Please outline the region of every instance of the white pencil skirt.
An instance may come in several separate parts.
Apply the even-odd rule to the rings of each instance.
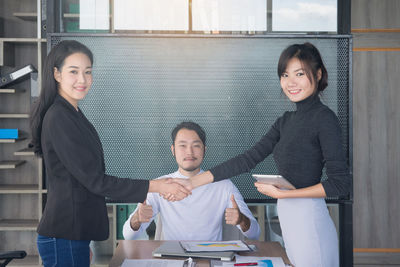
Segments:
[[[286,252],[292,264],[296,267],[339,267],[339,255],[338,238],[335,226],[330,216],[324,199],[320,198],[295,198],[293,199],[278,199],[277,204],[278,214],[282,231],[282,236],[284,241]]]

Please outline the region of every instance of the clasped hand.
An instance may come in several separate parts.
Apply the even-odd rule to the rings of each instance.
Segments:
[[[163,179],[157,179],[162,183],[160,186],[159,194],[165,199],[169,201],[179,201],[185,198],[191,194],[192,187],[190,182],[188,182],[188,179],[172,178],[165,178]]]
[[[160,195],[165,199],[169,201],[177,201],[181,200],[191,194],[191,192],[194,188],[194,187],[190,179],[178,178],[165,178],[156,180],[162,182],[161,188],[159,191]],[[282,198],[284,191],[272,185],[257,182],[254,184],[259,192],[274,198]]]
[[[273,198],[282,198],[283,196],[282,190],[277,187],[273,185],[257,182],[254,183],[254,184],[258,191],[263,194],[269,196]]]

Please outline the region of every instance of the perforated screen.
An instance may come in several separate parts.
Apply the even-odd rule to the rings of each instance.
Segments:
[[[191,120],[200,124],[207,133],[207,150],[203,166],[205,170],[249,148],[265,134],[276,118],[294,107],[281,92],[277,72],[277,64],[280,53],[288,44],[310,42],[317,46],[323,56],[329,75],[329,86],[324,92],[322,99],[330,108],[338,114],[344,135],[344,147],[348,152],[349,144],[349,37],[332,37],[327,38],[309,37],[278,37],[274,36],[252,37],[220,37],[214,38],[186,36],[169,37],[151,36],[71,36],[55,35],[51,37],[51,46],[65,39],[75,39],[87,45],[94,53],[94,82],[91,90],[81,105],[82,110],[96,128],[103,144],[105,154],[107,173],[120,177],[150,179],[175,171],[177,167],[170,150],[171,140],[170,134],[175,125],[184,120]],[[232,179],[247,201],[264,201],[268,199],[256,191],[250,174],[244,174]],[[276,174],[277,170],[272,158],[270,156],[251,173]]]

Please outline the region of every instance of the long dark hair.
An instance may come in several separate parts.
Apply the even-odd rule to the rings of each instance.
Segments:
[[[301,62],[308,78],[312,82],[317,82],[317,92],[321,92],[327,87],[328,83],[328,74],[326,69],[323,63],[320,53],[316,47],[310,43],[307,42],[303,44],[294,44],[289,46],[281,53],[280,58],[278,64],[278,75],[279,79],[286,70],[288,62],[293,58],[297,58]],[[321,78],[318,82],[318,72],[319,68],[321,71]]]
[[[52,105],[58,93],[58,84],[54,77],[54,67],[61,71],[65,60],[67,57],[75,53],[84,53],[90,60],[93,66],[93,55],[89,48],[79,42],[72,40],[66,40],[62,41],[53,48],[45,59],[42,74],[42,86],[39,98],[33,105],[30,116],[30,126],[32,135],[32,139],[29,146],[34,148],[35,153],[40,155],[42,154],[41,143],[41,134],[42,122],[45,115],[50,106]]]

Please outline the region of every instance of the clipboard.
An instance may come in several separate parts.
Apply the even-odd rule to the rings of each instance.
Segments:
[[[180,243],[183,248],[186,252],[222,252],[226,251],[243,252],[248,252],[253,250],[246,244],[246,243],[241,240],[232,240],[230,241],[180,241]]]

